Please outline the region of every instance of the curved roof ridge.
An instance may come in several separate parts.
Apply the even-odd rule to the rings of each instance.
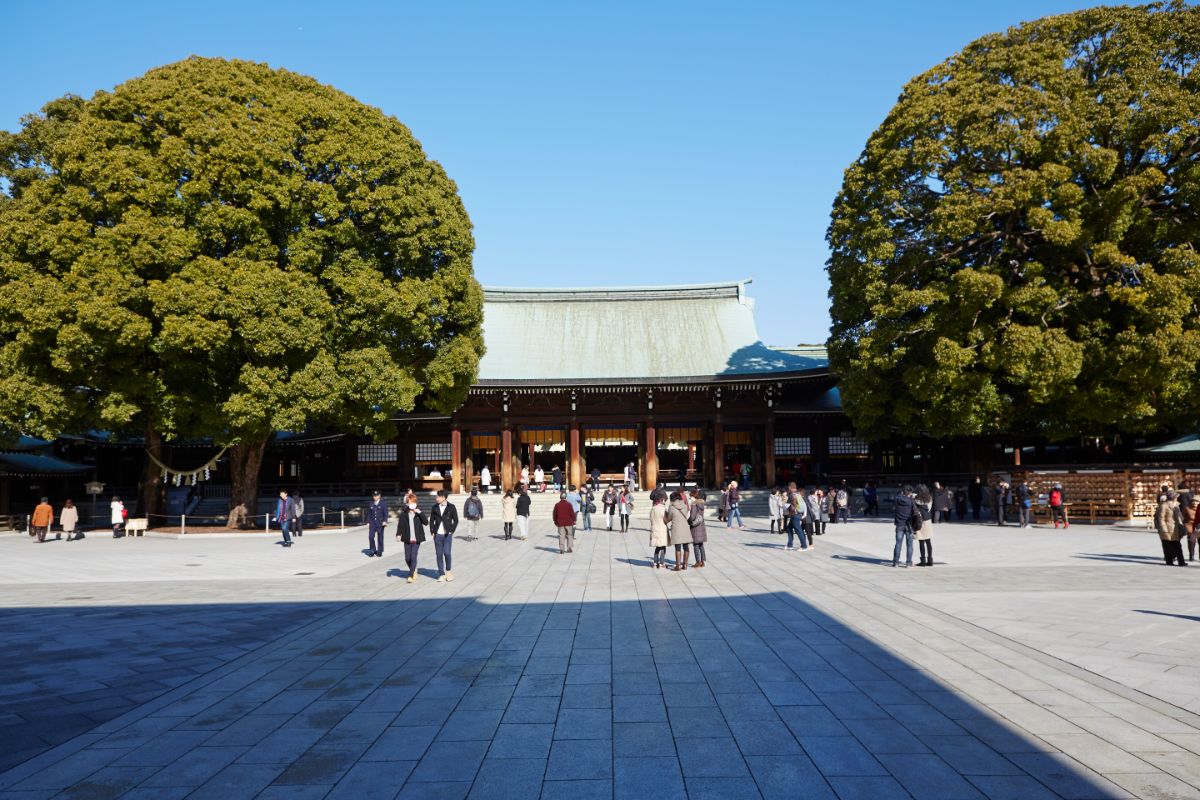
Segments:
[[[492,302],[535,302],[549,300],[565,300],[577,298],[581,301],[592,301],[600,299],[611,301],[713,298],[732,298],[743,299],[746,285],[753,281],[748,278],[729,282],[684,285],[635,286],[567,287],[505,287],[483,286],[485,300]]]

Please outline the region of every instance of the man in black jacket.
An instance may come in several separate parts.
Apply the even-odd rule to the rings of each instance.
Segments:
[[[894,501],[895,542],[892,565],[894,567],[898,567],[902,544],[906,542],[906,567],[913,567],[913,531],[911,519],[914,511],[913,490],[911,486],[905,485]]]
[[[531,499],[528,494],[526,487],[522,484],[520,488],[520,493],[517,498],[516,511],[519,530],[519,539],[523,541],[528,538],[528,528],[531,506]]]
[[[368,506],[366,514],[369,533],[369,550],[368,557],[382,557],[384,552],[384,533],[389,513],[387,505],[383,500],[379,491],[374,491],[372,501]]]
[[[451,568],[451,554],[453,535],[458,526],[459,519],[456,507],[448,502],[447,492],[443,489],[437,491],[437,501],[430,513],[430,530],[434,537],[435,551],[439,574],[437,582],[453,581],[454,577]]]

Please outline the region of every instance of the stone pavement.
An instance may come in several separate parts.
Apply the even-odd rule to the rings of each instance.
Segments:
[[[0,728],[11,768],[0,775],[0,798],[218,797],[493,798],[1019,798],[1200,797],[1200,725],[1189,689],[1197,656],[1197,571],[1153,566],[1154,537],[1080,525],[1065,533],[948,525],[934,535],[939,565],[932,569],[891,569],[888,526],[866,521],[837,526],[810,552],[784,552],[780,536],[711,529],[708,568],[679,573],[651,570],[646,531],[580,533],[575,555],[559,556],[549,522],[538,520],[528,543],[485,538],[455,544],[457,582],[434,583],[432,546],[422,548],[422,579],[407,585],[395,546],[383,560],[361,557],[362,535],[312,538],[285,552],[266,540],[95,542],[37,545],[18,537],[0,538]]]

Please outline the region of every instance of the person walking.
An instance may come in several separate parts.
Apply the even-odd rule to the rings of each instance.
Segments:
[[[516,500],[516,515],[519,531],[519,539],[523,541],[527,540],[528,534],[531,500],[526,486],[523,483],[520,489],[520,493]]]
[[[628,486],[626,486],[621,489],[618,497],[617,506],[619,514],[621,528],[621,532],[627,532],[630,526],[630,519],[634,504],[634,498]]]
[[[731,481],[728,490],[727,497],[729,509],[727,519],[727,528],[731,528],[733,524],[733,519],[736,517],[738,524],[739,530],[746,530],[740,511],[740,494],[738,490],[738,485],[736,481]]]
[[[1179,504],[1177,495],[1174,490],[1168,490],[1165,496],[1159,501],[1155,516],[1155,525],[1160,538],[1165,565],[1177,564],[1181,566],[1187,566],[1182,550],[1181,540],[1184,529],[1183,517]]]
[[[751,481],[752,467],[749,462],[742,462],[740,469],[742,484],[745,488],[751,488]]]
[[[967,495],[970,503],[972,516],[975,521],[979,521],[982,502],[983,488],[980,476],[976,476],[968,486]]]
[[[114,496],[110,504],[110,522],[112,526],[114,539],[119,538],[123,535],[123,529],[127,513],[124,505],[118,496]]]
[[[297,493],[292,495],[294,515],[292,519],[292,531],[295,537],[302,537],[303,533],[303,516],[305,512],[305,508],[303,498]]]
[[[630,461],[626,466],[624,470],[625,482],[632,492],[637,490],[637,470],[634,462]]]
[[[409,571],[407,583],[414,583],[417,572],[418,558],[420,546],[426,539],[426,528],[428,521],[418,507],[418,501],[416,495],[411,492],[405,497],[405,507],[400,513],[397,524],[396,541],[404,544],[405,561]]]
[[[576,513],[572,505],[567,499],[567,494],[563,492],[559,494],[560,499],[554,506],[552,512],[552,519],[557,529],[560,554],[573,553],[574,528],[576,521]]]
[[[777,533],[776,527],[778,522],[778,533],[783,533],[781,499],[779,489],[772,489],[768,497],[768,507],[770,522],[770,533],[773,534]]]
[[[76,535],[75,531],[78,524],[79,517],[78,510],[71,499],[67,499],[60,513],[60,526],[68,542],[72,541],[77,538],[81,539],[84,538],[82,531]]]
[[[601,498],[604,514],[606,518],[607,530],[612,532],[613,528],[614,515],[616,514],[618,494],[611,482]]]
[[[287,490],[280,490],[275,516],[283,537],[283,547],[290,548],[293,543],[290,531],[291,527],[291,522],[295,515],[295,510],[294,503],[288,495]]]
[[[1008,504],[1005,499],[1010,495],[1006,482],[1000,479],[993,489],[994,508],[993,510],[995,522],[999,526],[1006,526],[1006,511]]]
[[[666,507],[665,502],[658,500],[652,502],[650,513],[650,546],[654,548],[653,564],[656,569],[661,569],[665,567],[665,554],[669,539],[666,520]]]
[[[691,494],[691,502],[688,520],[691,531],[695,556],[695,568],[702,568],[706,566],[706,549],[707,535],[704,517],[705,509],[705,493],[699,489],[694,489]]]
[[[437,582],[454,581],[451,564],[453,536],[459,524],[459,519],[456,507],[448,502],[447,490],[439,489],[436,494],[437,499],[429,517],[429,529],[433,536],[438,573]]]
[[[464,504],[463,515],[467,522],[467,533],[466,538],[469,542],[477,537],[478,524],[484,518],[484,512],[482,502],[478,495],[478,491],[473,488],[468,498]]]
[[[951,495],[949,489],[944,486],[939,482],[935,481],[933,487],[932,523],[938,524],[946,522],[950,520],[951,500]]]
[[[1065,493],[1062,484],[1056,482],[1051,489],[1048,500],[1050,510],[1050,514],[1055,530],[1059,527],[1060,522],[1065,530],[1069,525],[1066,509]]]
[[[849,519],[849,508],[850,490],[847,481],[843,480],[834,495],[833,519],[836,524],[839,520],[843,523],[848,523]]]
[[[1016,488],[1015,497],[1019,515],[1019,524],[1020,528],[1024,528],[1029,527],[1032,521],[1032,493],[1027,481],[1022,479]]]
[[[583,530],[588,531],[592,531],[592,516],[596,510],[593,491],[589,487],[585,486],[580,490],[580,503],[583,520]]]
[[[664,515],[668,530],[668,539],[675,549],[675,560],[674,571],[683,571],[687,569],[690,553],[690,549],[693,539],[689,522],[688,508],[679,491],[670,495],[670,503]]]
[[[811,534],[810,517],[811,513],[807,495],[804,489],[798,488],[794,484],[790,484],[788,493],[784,501],[789,507],[791,512],[789,525],[787,531],[787,542],[784,550],[795,550],[794,537],[798,537],[801,550],[807,551]]]
[[[566,497],[567,501],[571,505],[577,521],[582,510],[582,500],[580,492],[575,485],[570,484]],[[572,525],[571,535],[573,542],[576,538],[576,525]]]
[[[906,567],[911,567],[913,563],[913,526],[916,510],[911,486],[905,485],[895,499],[893,504],[895,532],[895,544],[893,554],[892,567],[898,567],[902,545],[906,545]]]
[[[561,467],[557,464],[552,468],[553,488],[555,493],[560,493],[563,486],[563,473]]]
[[[1192,494],[1190,502],[1188,506],[1188,512],[1185,516],[1185,522],[1188,541],[1188,562],[1193,561],[1200,535],[1197,530],[1197,527],[1200,522],[1200,495]]]
[[[517,519],[517,509],[518,501],[511,489],[504,491],[501,503],[502,508],[503,536],[504,540],[509,540],[512,538],[513,526]]]
[[[865,513],[872,517],[878,516],[879,512],[877,483],[873,480],[867,482],[864,491]]]
[[[543,494],[546,490],[545,473],[541,466],[535,466],[534,475],[534,483],[536,491]]]
[[[368,557],[382,557],[384,553],[384,533],[389,514],[388,508],[381,495],[381,491],[375,490],[372,495],[372,502],[367,506],[366,517],[368,526],[369,542]]]
[[[801,521],[801,526],[808,538],[809,547],[815,546],[815,535],[824,535],[828,520],[827,507],[823,492],[819,489],[809,489],[804,499],[807,509],[807,513]]]
[[[526,465],[521,468],[520,475],[520,481],[523,486],[528,487],[530,482],[530,475],[528,465]]]
[[[54,512],[47,497],[42,497],[39,504],[34,509],[30,522],[30,537],[36,536],[38,542],[45,542],[48,531],[53,522]]]
[[[601,471],[598,466],[594,466],[591,471],[591,489],[594,494],[600,491]]]
[[[485,495],[490,492],[491,478],[491,473],[488,466],[484,465],[481,470],[480,475],[480,487],[483,494]]]

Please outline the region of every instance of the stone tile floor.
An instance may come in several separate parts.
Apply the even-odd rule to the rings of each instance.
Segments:
[[[1199,639],[1200,571],[1154,566],[1157,540],[1143,533],[1077,526],[1066,532],[947,524],[935,534],[938,567],[891,570],[888,526],[870,521],[832,527],[812,552],[786,552],[778,535],[712,529],[707,568],[679,573],[651,570],[646,533],[580,532],[576,554],[560,557],[549,522],[536,521],[530,542],[459,541],[455,583],[434,582],[432,546],[423,547],[421,580],[408,585],[395,546],[383,560],[362,558],[362,533],[307,538],[288,552],[263,539],[34,544],[20,537],[0,537],[0,765],[0,798],[421,798],[1019,798],[1200,797]]]

